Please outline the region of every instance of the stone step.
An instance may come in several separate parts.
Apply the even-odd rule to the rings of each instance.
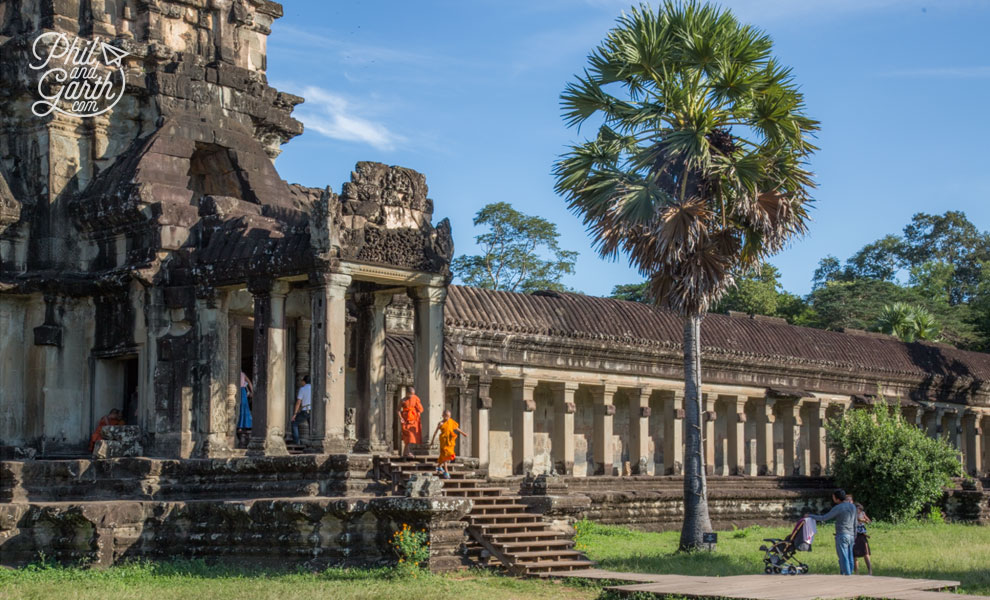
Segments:
[[[475,507],[500,505],[509,504],[515,504],[521,500],[521,496],[513,495],[503,495],[499,496],[482,496],[472,499]]]
[[[523,504],[509,503],[505,504],[485,505],[475,505],[469,515],[473,516],[496,515],[510,513],[518,513],[525,512],[528,506]]]
[[[508,542],[504,542],[494,539],[491,542],[508,553],[532,551],[536,551],[541,548],[549,549],[554,548],[567,549],[573,547],[574,541],[570,539],[562,538],[557,539],[537,540]]]
[[[525,568],[527,572],[533,574],[575,570],[592,568],[594,565],[593,561],[581,559],[582,560],[558,560],[544,561],[532,563],[526,563]]]
[[[530,513],[506,513],[504,514],[491,514],[477,515],[473,514],[469,515],[469,519],[475,524],[482,525],[487,523],[498,524],[528,522],[536,522],[543,523],[541,515]]]
[[[465,497],[486,496],[500,496],[507,491],[503,488],[495,487],[476,487],[472,488],[454,489],[445,490],[449,496]]]
[[[561,561],[568,560],[582,560],[584,555],[580,552],[575,550],[558,550],[512,552],[505,553],[521,563],[528,564],[538,562],[545,562],[552,559]]]
[[[546,528],[538,531],[525,531],[501,533],[493,534],[489,536],[493,544],[501,545],[509,543],[539,543],[548,541],[563,540],[573,543],[573,541],[565,537],[559,532]]]
[[[494,534],[521,531],[531,532],[540,531],[547,532],[546,524],[541,522],[526,522],[522,523],[479,524],[474,525],[481,530],[488,538]]]

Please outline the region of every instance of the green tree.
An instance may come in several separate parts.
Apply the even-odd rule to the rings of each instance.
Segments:
[[[952,265],[955,271],[949,292],[950,304],[957,304],[970,299],[978,290],[983,271],[983,263],[990,260],[990,233],[979,231],[961,211],[948,211],[942,215],[915,214],[911,223],[904,228],[904,259],[910,266],[915,267],[934,261]]]
[[[714,307],[713,312],[724,313],[734,311],[771,316],[777,316],[780,298],[779,270],[771,265],[763,264],[757,273],[735,274],[733,278],[735,282],[734,286],[730,288]]]
[[[902,287],[893,282],[874,279],[859,279],[851,281],[832,281],[812,291],[808,298],[809,302],[815,313],[814,321],[808,325],[824,329],[838,330],[847,328],[870,330],[879,318],[884,306],[896,302],[903,302],[911,304],[920,304],[924,301],[913,291]]]
[[[812,290],[817,289],[828,282],[844,280],[845,278],[839,259],[832,255],[828,255],[819,261],[819,265],[814,272],[812,280]]]
[[[809,141],[819,124],[804,114],[804,101],[790,73],[772,55],[772,41],[763,31],[739,23],[729,11],[692,1],[666,1],[655,11],[644,4],[621,17],[602,43],[592,51],[586,71],[567,86],[561,97],[565,122],[577,127],[591,119],[601,123],[596,136],[572,147],[555,165],[556,187],[587,226],[601,255],[613,258],[624,252],[648,281],[651,299],[683,316],[686,420],[684,496],[686,506],[679,547],[686,550],[702,547],[703,533],[711,530],[701,444],[700,333],[702,318],[733,283],[733,271],[754,268],[804,230],[812,178],[805,165],[815,146]]]
[[[875,518],[896,521],[917,516],[925,507],[941,499],[944,487],[951,484],[951,477],[962,475],[959,453],[943,439],[930,438],[925,432],[904,421],[897,410],[893,409],[883,401],[869,410],[861,409],[848,411],[841,417],[831,420],[827,426],[829,444],[835,451],[836,459],[832,473],[838,485],[853,493]]]
[[[610,297],[615,299],[645,303],[650,303],[651,301],[648,295],[649,291],[647,281],[635,284],[622,284],[614,286],[612,291]]]
[[[522,214],[503,201],[486,205],[475,215],[474,226],[484,226],[489,229],[475,238],[482,251],[480,255],[463,255],[456,258],[451,265],[453,272],[467,285],[502,291],[525,292],[540,290],[567,290],[560,281],[563,275],[573,273],[577,255],[575,251],[562,250],[558,243],[559,234],[554,224],[540,217]]]
[[[904,247],[901,237],[889,235],[872,243],[868,244],[847,260],[844,278],[849,279],[875,279],[885,281],[893,281],[902,264],[902,258]]]

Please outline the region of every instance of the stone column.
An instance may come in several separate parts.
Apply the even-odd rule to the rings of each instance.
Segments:
[[[311,276],[311,309],[312,313],[311,334],[311,379],[313,403],[311,431],[311,444],[318,453],[341,453],[350,450],[345,437],[345,380],[346,360],[345,356],[346,294],[352,278],[348,275],[333,273],[321,273]]]
[[[230,455],[231,449],[228,443],[228,432],[233,426],[233,416],[228,413],[227,383],[229,375],[227,362],[229,358],[228,346],[229,338],[226,301],[227,295],[212,288],[197,288],[196,303],[197,376],[194,381],[197,388],[196,392],[197,434],[199,439],[193,454],[202,457],[221,457]]]
[[[441,419],[444,406],[444,384],[442,372],[443,358],[443,318],[444,302],[447,292],[446,287],[428,286],[409,288],[409,296],[414,299],[415,311],[414,324],[415,346],[415,387],[418,395],[422,401],[424,409],[422,424],[424,439],[432,433]]]
[[[702,393],[702,400],[703,412],[702,416],[703,450],[704,455],[703,458],[707,476],[715,474],[715,428],[717,415],[715,403],[717,398],[714,394]]]
[[[312,319],[299,318],[296,322],[296,338],[295,383],[297,388],[302,385],[303,377],[310,374],[311,364],[310,350],[312,341],[311,338]]]
[[[745,409],[746,397],[740,396],[726,397],[729,409],[727,413],[729,419],[726,427],[728,444],[727,463],[729,467],[729,475],[747,475],[746,460],[746,440],[745,436],[746,416]]]
[[[937,438],[941,437],[942,431],[942,409],[930,408],[925,410],[923,420],[926,424],[926,430],[929,436],[933,438]]]
[[[980,415],[972,411],[968,411],[963,415],[962,424],[963,431],[962,436],[963,447],[962,449],[965,472],[971,475],[978,475],[982,473],[982,449],[980,446]]]
[[[535,406],[534,391],[537,384],[537,380],[527,379],[512,380],[512,398],[513,420],[512,434],[513,452],[513,465],[514,473],[525,475],[532,471],[534,459],[534,416]]]
[[[574,396],[578,388],[578,384],[569,382],[559,382],[551,385],[554,412],[551,451],[555,471],[561,475],[573,475],[575,449],[574,428],[574,418],[576,410]]]
[[[228,431],[227,442],[231,448],[237,447],[236,430],[236,423],[239,416],[240,406],[241,341],[241,324],[236,316],[228,313],[227,376],[227,410],[230,420],[230,427]]]
[[[358,403],[355,417],[356,421],[357,442],[355,450],[359,452],[384,452],[385,380],[385,307],[391,302],[392,294],[370,293],[354,294],[359,312],[357,326],[356,367]]]
[[[649,430],[649,419],[651,415],[651,409],[649,405],[651,390],[647,388],[632,388],[625,391],[629,404],[629,459],[633,475],[648,475],[649,462],[651,458],[649,448],[650,437]]]
[[[591,388],[593,401],[595,407],[593,435],[593,456],[596,466],[596,475],[613,475],[613,455],[612,451],[613,419],[615,408],[613,400],[617,388],[613,385],[606,384],[601,386],[595,386]]]
[[[490,393],[491,380],[483,376],[478,378],[475,389],[476,407],[474,414],[474,430],[472,440],[473,453],[478,458],[481,469],[487,469],[489,462],[489,421],[492,404]]]
[[[800,413],[800,400],[790,400],[780,405],[783,429],[783,459],[784,475],[788,476],[800,474],[801,464],[799,448],[801,420]]]
[[[828,461],[826,432],[827,412],[828,404],[824,401],[820,401],[812,407],[813,413],[813,422],[809,424],[810,432],[809,438],[810,450],[810,466],[807,474],[818,476],[824,475],[826,471]]]
[[[962,418],[963,414],[961,410],[952,409],[947,412],[945,420],[945,429],[948,440],[951,445],[958,450],[962,449],[961,439],[962,427]]]
[[[755,404],[755,412],[757,419],[756,427],[757,433],[757,473],[762,476],[771,476],[776,474],[774,444],[774,424],[775,420],[774,411],[775,400],[771,398],[763,398],[761,402],[758,398]]]
[[[248,450],[248,455],[286,455],[287,451],[284,438],[286,422],[286,344],[285,299],[289,289],[288,283],[277,280],[273,282],[262,280],[250,283],[249,288],[254,297],[254,391],[252,435]]]
[[[990,415],[984,414],[980,419],[981,424],[980,429],[980,442],[982,458],[981,457],[982,469],[981,474],[990,475]]]
[[[669,475],[683,475],[684,448],[683,429],[683,423],[685,415],[683,407],[683,392],[679,390],[668,390],[664,392],[666,396],[664,403],[664,458],[663,473]]]

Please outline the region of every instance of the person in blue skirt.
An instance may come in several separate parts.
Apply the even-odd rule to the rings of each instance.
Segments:
[[[239,439],[249,437],[252,427],[252,417],[251,413],[250,400],[253,396],[253,385],[250,379],[242,370],[240,376],[240,399],[239,412],[237,424],[237,434]]]

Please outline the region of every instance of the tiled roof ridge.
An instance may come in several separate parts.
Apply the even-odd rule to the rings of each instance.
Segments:
[[[990,382],[990,355],[929,342],[905,343],[891,336],[846,333],[799,326],[769,320],[709,313],[701,326],[704,353],[870,372],[950,377],[960,381],[977,380]],[[451,285],[445,315],[446,326],[506,333],[526,334],[617,343],[663,350],[681,350],[680,317],[671,311],[640,303],[568,292],[526,294]]]

